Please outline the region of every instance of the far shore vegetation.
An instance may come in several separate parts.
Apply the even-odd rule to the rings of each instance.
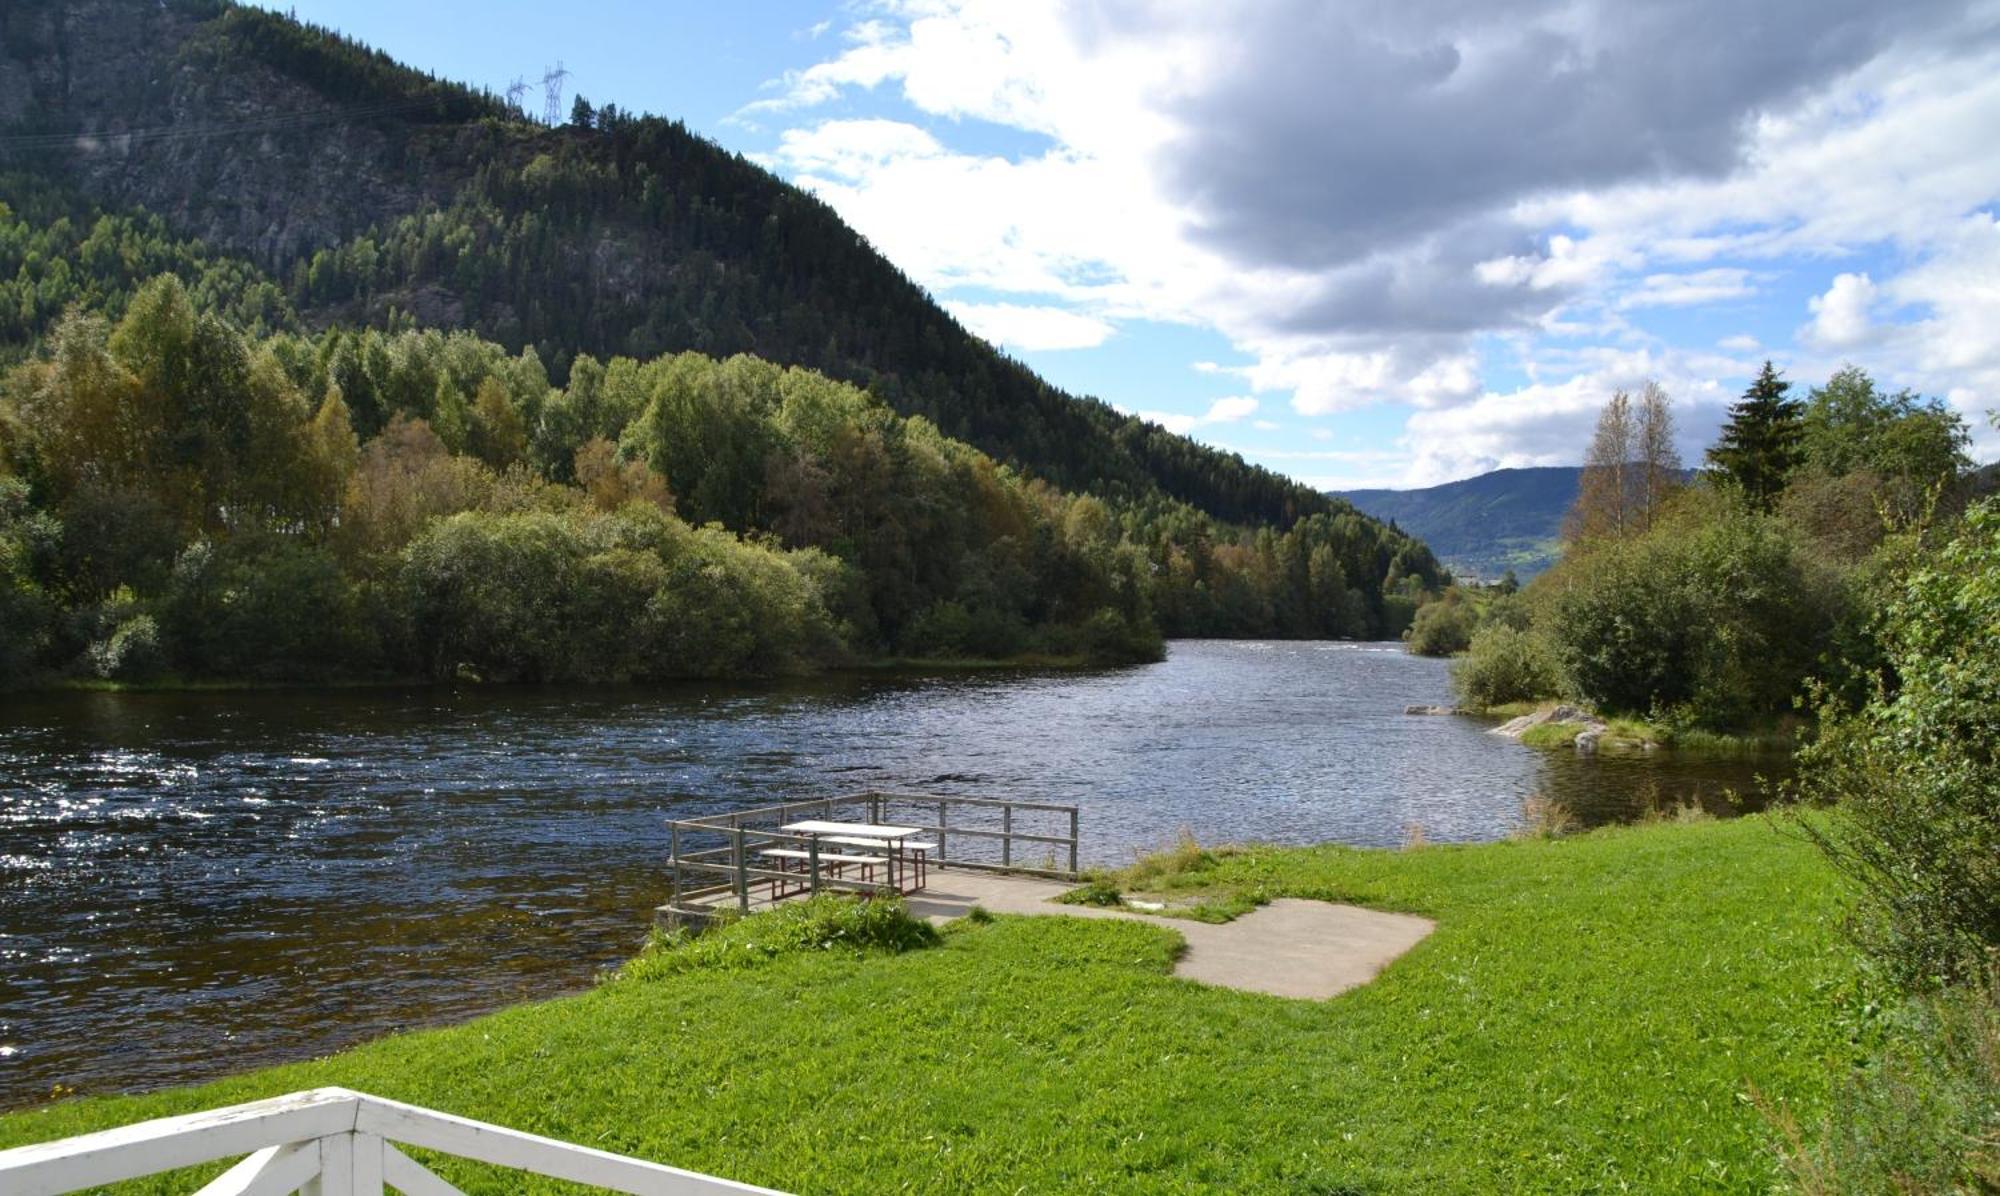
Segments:
[[[747,357],[574,358],[558,385],[532,349],[513,354],[471,333],[372,329],[249,334],[227,323],[171,273],[139,286],[114,320],[80,307],[59,318],[26,361],[0,376],[0,689],[64,682],[318,682],[398,678],[597,682],[756,677],[894,661],[1121,663],[1159,659],[1164,636],[1393,638],[1448,577],[1422,544],[1339,503],[1277,524],[1231,525],[1153,490],[1066,493],[843,381]]]

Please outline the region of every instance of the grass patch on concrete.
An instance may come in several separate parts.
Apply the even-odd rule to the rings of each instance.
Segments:
[[[1285,895],[1346,901],[1435,917],[1439,929],[1372,984],[1327,1002],[1300,1002],[1193,984],[1168,975],[1180,942],[1170,923],[1042,917],[960,921],[928,949],[908,950],[899,930],[834,943],[810,933],[748,966],[636,965],[583,995],[508,1010],[457,1027],[401,1034],[325,1059],[143,1097],[76,1100],[0,1118],[0,1146],[17,1144],[332,1083],[790,1191],[1435,1193],[1764,1191],[1780,1178],[1776,1134],[1758,1099],[1810,1124],[1826,1113],[1831,1061],[1853,1051],[1839,1014],[1855,1000],[1858,966],[1840,938],[1836,880],[1813,849],[1766,818],[1734,821],[1621,829],[1557,839],[1395,852],[1332,848],[1239,850],[1175,872],[1176,893],[1217,902]],[[504,1173],[448,1164],[440,1169],[469,1192],[560,1191]],[[754,917],[723,932],[769,941]]]

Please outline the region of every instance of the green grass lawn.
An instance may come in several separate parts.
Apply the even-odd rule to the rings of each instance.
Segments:
[[[1439,929],[1374,983],[1323,1004],[1201,987],[1167,975],[1180,942],[1171,924],[1018,917],[955,926],[937,945],[893,954],[814,949],[614,979],[585,994],[499,1013],[458,1027],[399,1035],[326,1059],[145,1097],[74,1100],[0,1119],[0,1147],[332,1083],[794,1192],[1758,1192],[1778,1178],[1773,1136],[1752,1092],[1813,1122],[1823,1111],[1832,1062],[1850,1052],[1836,1013],[1850,1000],[1858,965],[1839,937],[1837,884],[1813,850],[1770,819],[1609,830],[1569,839],[1385,852],[1335,848],[1259,849],[1217,857],[1166,882],[1184,889],[1343,900],[1434,916]],[[507,1173],[441,1166],[469,1192],[547,1191]],[[754,920],[725,933],[754,939]]]

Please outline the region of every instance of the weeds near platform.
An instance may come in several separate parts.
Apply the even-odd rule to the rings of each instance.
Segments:
[[[936,929],[910,915],[900,898],[858,899],[843,895],[825,894],[736,919],[701,934],[685,928],[655,934],[642,952],[616,973],[619,979],[647,981],[698,970],[739,968],[763,964],[784,954],[815,951],[892,954],[934,945],[940,940]]]

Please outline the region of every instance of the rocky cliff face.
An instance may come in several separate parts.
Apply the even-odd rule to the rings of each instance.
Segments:
[[[339,243],[386,218],[445,201],[460,182],[448,144],[470,129],[412,124],[394,96],[372,105],[338,101],[247,51],[239,28],[199,6],[110,0],[49,3],[30,1],[11,8],[0,28],[0,122],[37,137],[28,151],[0,155],[0,166],[29,166],[64,176],[88,199],[111,209],[142,207],[165,216],[182,233],[245,253],[273,272],[300,255]]]

